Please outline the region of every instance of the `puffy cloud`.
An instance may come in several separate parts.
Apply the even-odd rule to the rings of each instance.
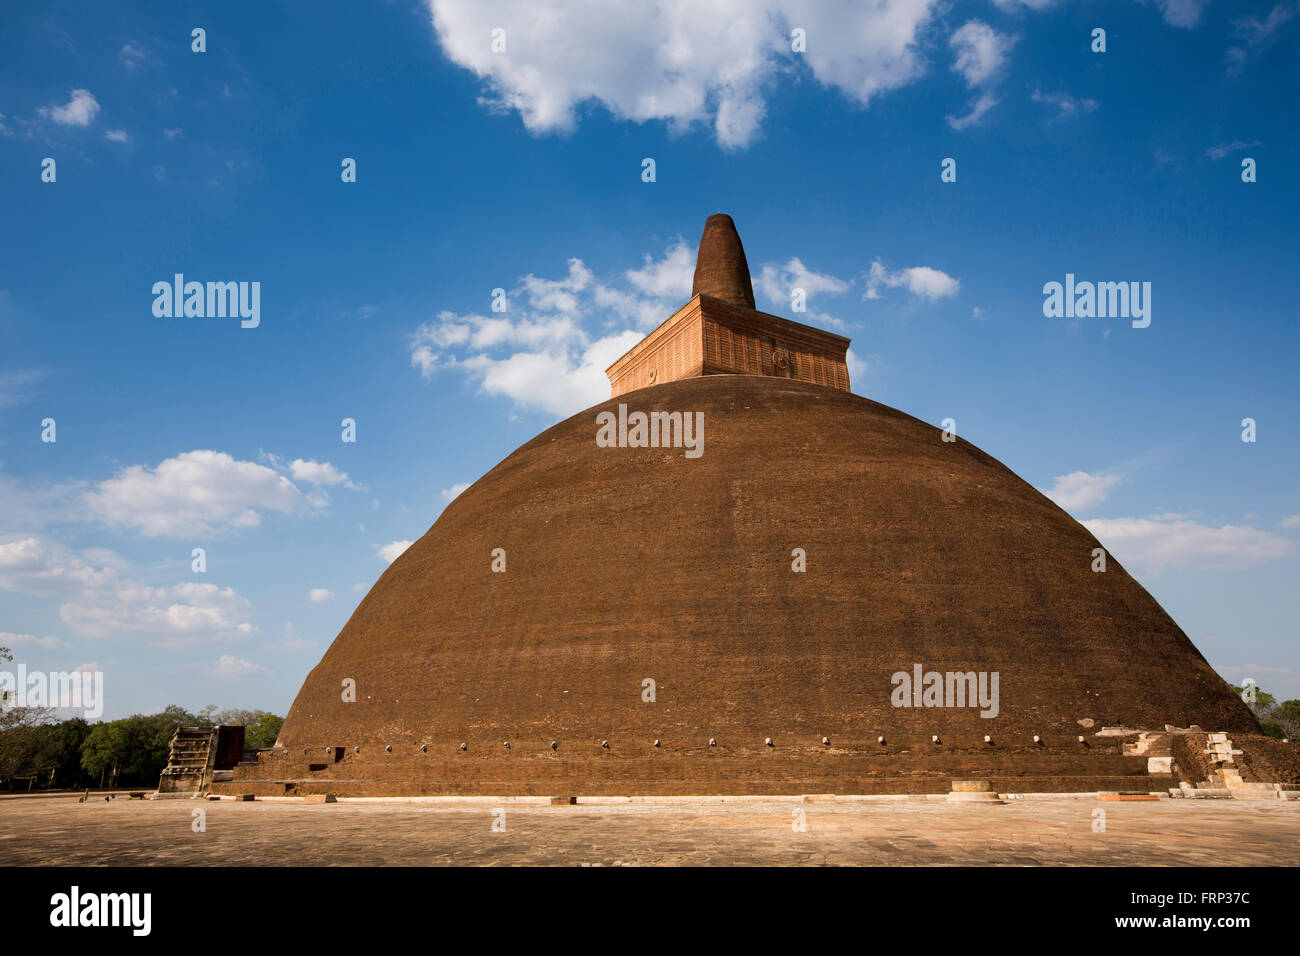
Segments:
[[[1226,525],[1216,528],[1184,519],[1164,520],[1157,518],[1089,519],[1083,523],[1111,553],[1126,565],[1158,573],[1168,566],[1202,570],[1232,570],[1246,568],[1288,556],[1294,552],[1294,544],[1289,540],[1253,527]]]
[[[694,276],[695,257],[684,241],[679,237],[662,258],[656,261],[649,254],[645,255],[643,268],[629,270],[624,273],[626,279],[638,292],[657,300],[685,301],[689,298]]]
[[[1001,76],[1011,50],[1017,41],[1016,37],[1000,33],[982,21],[969,20],[951,35],[948,43],[955,53],[955,60],[952,69],[963,77],[968,88],[978,92],[966,116],[948,116],[947,121],[954,129],[961,130],[978,124],[986,113],[999,102],[990,90]]]
[[[839,90],[864,107],[879,93],[905,86],[920,76],[925,66],[916,49],[918,31],[929,22],[937,0],[879,0],[868,5],[847,0],[714,0],[706,5],[667,0],[613,5],[567,0],[538,4],[525,0],[503,0],[489,5],[471,0],[428,0],[434,31],[448,59],[483,79],[488,106],[518,112],[529,131],[540,133],[573,129],[581,105],[599,103],[616,118],[638,122],[664,120],[675,133],[698,123],[708,124],[723,147],[742,147],[754,141],[765,113],[764,87],[793,72],[789,36],[794,26],[806,30],[808,51],[798,56],[819,83]],[[504,29],[505,52],[492,51],[493,29]]]
[[[793,257],[783,266],[771,263],[764,264],[755,283],[761,294],[774,303],[789,307],[793,289],[802,288],[808,300],[819,294],[839,295],[847,291],[851,283],[827,274],[817,273],[807,269],[798,257]]]
[[[449,502],[457,497],[464,491],[470,487],[472,483],[468,482],[454,484],[450,487],[442,490],[441,495],[443,499]]]
[[[1300,528],[1300,514],[1286,516],[1280,523],[1280,526],[1285,529],[1293,529]]]
[[[113,142],[124,143],[129,142],[130,138],[129,134],[125,130],[117,129],[112,129],[105,132],[105,139]]]
[[[598,278],[577,258],[568,259],[566,276],[552,280],[529,274],[518,281],[507,298],[508,310],[488,316],[444,311],[415,330],[409,341],[410,364],[426,378],[453,370],[467,376],[486,394],[509,398],[516,406],[564,417],[607,399],[610,392],[606,369],[688,300],[694,269],[694,254],[679,237],[658,257],[645,255],[641,266]],[[849,288],[850,282],[810,270],[795,256],[784,265],[768,264],[757,277],[756,288],[776,301],[788,303],[790,287],[803,287],[808,295],[840,294]],[[921,294],[948,294],[923,266],[898,280]],[[843,324],[831,315],[810,311],[805,318],[829,325]]]
[[[466,370],[479,377],[484,392],[510,398],[519,406],[537,408],[558,416],[565,416],[609,398],[609,382],[604,370],[644,337],[640,332],[627,331],[598,339],[582,350],[520,352],[501,358],[484,355],[472,356],[461,363]]]
[[[571,317],[547,317],[510,319],[500,315],[489,317],[473,314],[459,315],[445,311],[438,313],[437,321],[423,324],[411,338],[411,366],[419,368],[426,379],[440,368],[457,364],[459,360],[450,351],[462,345],[466,350],[482,352],[505,347],[520,347],[560,352],[585,341],[586,336]]]
[[[0,589],[41,596],[62,596],[84,590],[106,588],[116,581],[116,572],[111,568],[95,567],[68,549],[41,536],[15,537],[0,543]]]
[[[60,607],[60,619],[81,634],[98,638],[142,636],[156,643],[172,645],[251,636],[256,630],[247,619],[253,610],[251,604],[231,588],[204,583],[185,583],[164,587],[153,587],[125,580],[113,588],[84,593]]]
[[[92,513],[111,526],[132,527],[148,536],[209,535],[224,527],[257,527],[264,511],[290,513],[323,505],[322,499],[309,499],[286,477],[263,465],[235,459],[227,453],[208,450],[194,450],[163,461],[154,470],[141,465],[129,466],[113,478],[101,482],[84,497]]]
[[[1107,499],[1111,491],[1121,480],[1118,475],[1098,474],[1094,475],[1081,470],[1068,474],[1055,477],[1053,486],[1049,489],[1038,489],[1067,512],[1079,512],[1086,511]]]
[[[571,258],[568,262],[569,273],[567,277],[559,280],[540,279],[530,274],[519,281],[527,296],[531,307],[539,311],[554,311],[570,315],[578,310],[578,301],[576,294],[587,288],[593,275],[579,259]]]
[[[970,20],[952,34],[949,43],[956,55],[952,69],[963,77],[969,87],[973,88],[986,85],[997,76],[1005,64],[1009,53],[1017,38],[999,33],[987,24],[977,20]]]
[[[89,126],[101,107],[91,92],[85,89],[73,89],[67,105],[42,108],[38,111],[41,116],[48,118],[60,125],[82,127]]]
[[[385,563],[390,564],[414,543],[410,540],[398,540],[376,548],[376,553]]]
[[[926,266],[917,266],[894,271],[889,270],[877,259],[872,265],[868,274],[864,299],[879,299],[881,287],[889,288],[904,287],[915,296],[930,301],[953,296],[959,291],[960,281],[939,270]]]
[[[618,318],[640,329],[653,328],[687,300],[694,266],[690,252],[678,238],[659,260],[647,255],[642,266],[607,280],[598,280],[579,258],[568,259],[566,276],[553,280],[530,274],[519,279],[507,297],[507,311],[489,316],[443,311],[415,331],[409,342],[410,362],[426,379],[443,370],[457,370],[477,382],[483,392],[508,398],[519,406],[563,417],[608,398],[607,367],[643,337],[634,329],[617,329]],[[595,336],[584,328],[599,322],[614,329]]]
[[[327,601],[334,597],[334,593],[324,588],[314,588],[309,591],[309,599],[315,603],[322,603]]]
[[[61,620],[79,634],[99,638],[142,638],[148,643],[169,645],[245,637],[256,631],[250,622],[251,604],[232,589],[205,583],[187,582],[158,588],[123,576],[112,563],[96,564],[92,559],[99,555],[94,551],[77,553],[49,539],[28,535],[0,542],[0,589],[41,597],[53,597],[63,601],[58,612]]]
[[[361,490],[362,486],[357,485],[350,481],[347,474],[339,470],[328,462],[318,462],[314,460],[295,459],[289,465],[290,472],[294,481],[301,481],[320,486],[328,486],[339,485],[349,488]]]

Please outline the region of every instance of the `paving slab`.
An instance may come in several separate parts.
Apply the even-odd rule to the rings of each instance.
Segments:
[[[1094,797],[1011,801],[1000,806],[926,801],[791,801],[760,798],[652,803],[545,805],[525,802],[469,800],[426,803],[341,800],[328,804],[293,801],[92,801],[46,798],[0,800],[0,855],[9,865],[444,865],[1044,865],[1300,865],[1300,804],[1281,800],[1270,802],[1163,800],[1138,803],[1102,803]]]

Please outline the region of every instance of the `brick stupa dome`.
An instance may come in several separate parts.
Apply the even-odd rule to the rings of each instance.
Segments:
[[[1097,540],[1078,522],[996,460],[964,440],[944,442],[938,428],[848,391],[776,374],[692,374],[616,397],[557,424],[518,449],[450,503],[431,528],[386,570],[302,685],[276,746],[255,775],[263,792],[416,793],[850,793],[886,789],[889,774],[1013,773],[1009,766],[972,767],[988,734],[1010,763],[1022,752],[1052,789],[1078,789],[1081,775],[1119,775],[1118,750],[1092,735],[1109,725],[1258,732],[1254,718],[1151,595],[1111,556],[1102,574],[1092,570]],[[971,707],[894,707],[892,674],[925,670],[999,673],[999,713],[986,719]],[[629,409],[704,414],[704,453],[691,459],[681,447],[600,447],[597,415]],[[1095,768],[1082,767],[1080,736],[1090,737]],[[806,571],[792,571],[795,548],[806,554]],[[505,573],[493,569],[495,548],[505,550]]]

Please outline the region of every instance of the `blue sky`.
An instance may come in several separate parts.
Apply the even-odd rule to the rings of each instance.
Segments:
[[[1300,697],[1297,411],[1295,92],[1300,2],[995,0],[866,4],[779,2],[673,4],[487,3],[316,4],[7,4],[0,22],[0,637],[31,670],[103,669],[109,718],[174,703],[287,709],[298,687],[390,558],[429,527],[451,496],[544,427],[608,396],[604,367],[688,298],[695,245],[707,214],[730,212],[745,243],[761,308],[851,336],[854,391],[937,424],[943,419],[1083,520],[1154,595],[1224,676]],[[1151,282],[1151,320],[1045,318],[1042,287],[1070,272],[1080,280]],[[179,272],[196,281],[260,281],[260,320],[154,317],[152,285]],[[808,292],[808,313],[790,312],[793,286]],[[194,547],[206,549],[207,573],[190,570]],[[492,312],[492,289],[506,289],[509,310]],[[357,182],[341,182],[343,158],[356,159]],[[945,157],[957,161],[957,182],[940,182]],[[357,442],[341,441],[342,419],[357,421]],[[1242,159],[1256,161],[1257,182],[1242,182]],[[191,50],[193,27],[206,30],[206,52]],[[44,418],[56,420],[56,442],[41,442]],[[1106,30],[1106,52],[1090,50],[1095,27]],[[1245,417],[1256,420],[1257,441],[1241,441]],[[41,181],[44,158],[55,159],[55,182]],[[805,31],[805,51],[791,51],[792,29]],[[642,182],[644,158],[655,159],[655,182]]]

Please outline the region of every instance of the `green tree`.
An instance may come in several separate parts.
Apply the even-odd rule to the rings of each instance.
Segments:
[[[1294,740],[1300,737],[1300,700],[1277,701],[1276,697],[1257,686],[1254,689],[1254,700],[1245,700],[1247,706],[1259,721],[1264,733],[1269,736]],[[1240,698],[1244,693],[1244,688],[1234,685],[1230,685]]]
[[[155,785],[167,762],[171,737],[177,728],[183,726],[203,726],[198,717],[172,704],[157,714],[133,716],[95,725],[82,743],[82,768],[93,777],[111,780],[120,785]]]
[[[91,729],[83,742],[81,750],[83,769],[93,778],[97,779],[101,782],[109,770],[116,767],[119,761],[127,751],[127,733],[124,721],[100,722]]]

